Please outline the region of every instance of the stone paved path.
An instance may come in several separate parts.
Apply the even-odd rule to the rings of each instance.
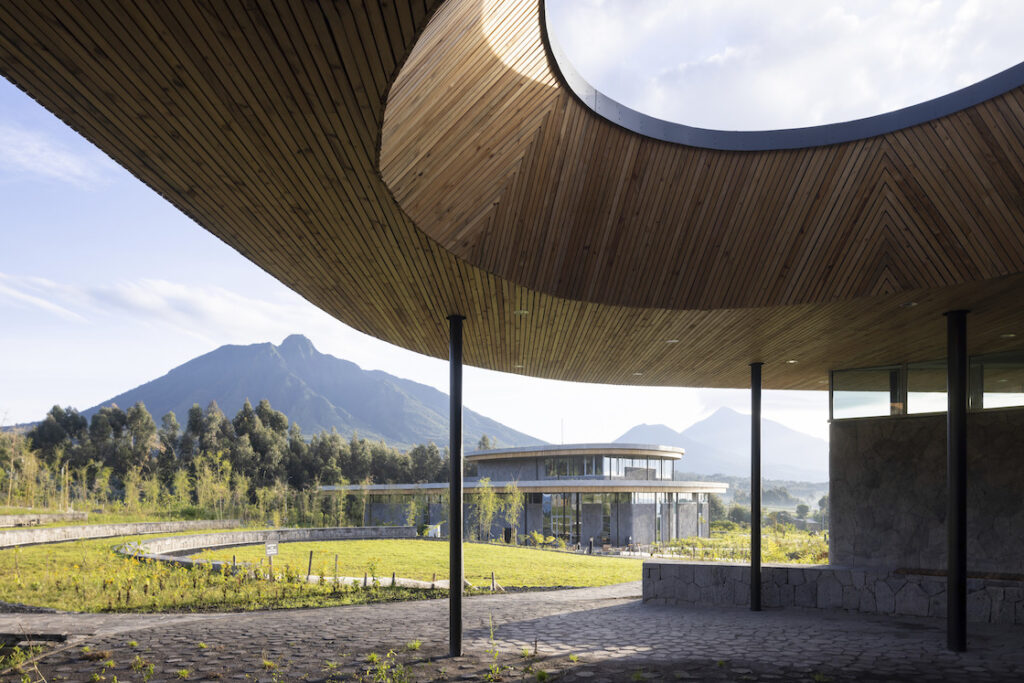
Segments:
[[[971,625],[968,653],[956,654],[945,651],[943,621],[914,618],[892,618],[792,609],[752,613],[745,609],[699,609],[641,605],[638,583],[600,588],[473,597],[465,600],[465,657],[447,659],[447,601],[426,601],[302,610],[202,615],[108,615],[0,614],[0,632],[66,632],[69,644],[48,653],[37,666],[47,681],[88,681],[95,673],[107,681],[143,681],[148,663],[153,663],[152,681],[188,680],[327,681],[370,679],[386,665],[403,667],[411,680],[483,680],[494,666],[505,680],[624,681],[669,680],[778,681],[1024,681],[1024,627]],[[380,665],[366,662],[370,652],[384,656]],[[421,641],[418,650],[406,649],[412,641]]]

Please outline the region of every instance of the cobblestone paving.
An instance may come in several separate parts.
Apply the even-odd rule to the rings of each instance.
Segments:
[[[68,633],[69,643],[48,653],[37,665],[47,681],[89,681],[95,673],[108,682],[143,681],[152,663],[151,681],[191,680],[308,681],[373,680],[386,667],[401,668],[410,680],[482,680],[494,670],[505,680],[624,681],[668,680],[753,681],[1024,681],[1024,628],[1016,626],[970,625],[968,653],[950,653],[945,649],[944,622],[919,618],[892,618],[792,609],[752,613],[747,609],[687,608],[641,605],[638,583],[600,588],[473,597],[465,600],[465,657],[447,658],[447,600],[249,613],[194,615],[114,615],[0,614],[0,632]],[[378,664],[366,661],[371,652],[381,658]],[[418,650],[406,645],[419,640]]]

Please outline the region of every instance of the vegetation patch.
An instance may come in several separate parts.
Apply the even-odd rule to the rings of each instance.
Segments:
[[[681,558],[702,561],[723,561],[750,562],[750,535],[749,526],[726,521],[713,523],[712,536],[708,538],[697,537],[678,539],[660,546],[657,553]],[[800,530],[787,523],[762,527],[762,561],[768,563],[793,564],[828,564],[828,543],[825,534]]]
[[[0,597],[0,601],[55,608],[70,611],[107,612],[174,612],[244,610],[325,606],[442,597],[447,591],[370,587],[366,589],[329,584],[317,585],[306,583],[305,576],[283,566],[279,580],[272,581],[259,573],[241,572],[235,575],[216,573],[203,568],[189,569],[151,561],[141,561],[115,554],[114,548],[130,538],[83,541],[0,550]]]
[[[465,578],[476,586],[489,587],[493,571],[497,582],[504,587],[598,586],[640,580],[642,563],[641,559],[593,556],[495,544],[469,543],[464,546]],[[313,575],[318,576],[335,576],[335,555],[338,561],[337,575],[390,577],[392,573],[400,577],[427,581],[448,579],[449,548],[448,543],[414,539],[281,543],[274,561],[275,567],[287,567],[289,571],[300,571],[304,574],[309,565],[309,553],[313,551]],[[263,544],[199,553],[198,558],[230,562],[234,555],[239,562],[257,563],[265,559]]]

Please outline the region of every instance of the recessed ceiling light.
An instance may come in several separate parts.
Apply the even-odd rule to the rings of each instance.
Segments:
[[[914,307],[918,305],[917,302],[913,301],[908,301],[900,304],[898,305],[902,308],[910,308]]]
[[[1014,333],[1005,333],[1000,335],[1000,338],[1005,339],[1012,339],[1018,336]]]
[[[1003,379],[999,379],[998,382],[1003,383],[1004,383],[1008,382],[1008,379],[1004,378]]]
[[[672,344],[679,343],[679,339],[669,339],[664,343]]]
[[[632,372],[633,376],[641,376],[644,374],[641,372]]]
[[[513,311],[513,314],[519,316],[524,316],[529,314],[529,311],[525,309],[518,309]]]
[[[798,363],[798,360],[792,359],[786,361],[787,364],[794,364]]]
[[[513,367],[516,369],[520,369],[524,368],[524,365],[522,364],[515,364]]]

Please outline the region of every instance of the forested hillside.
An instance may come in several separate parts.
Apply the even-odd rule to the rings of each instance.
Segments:
[[[0,432],[0,480],[9,506],[86,509],[113,504],[116,509],[207,516],[232,516],[275,523],[316,524],[361,523],[365,496],[340,497],[318,493],[318,484],[424,482],[448,480],[448,453],[430,442],[402,452],[382,442],[353,437],[343,438],[335,431],[322,431],[307,440],[298,426],[264,400],[254,407],[246,401],[230,420],[214,402],[204,409],[194,404],[180,424],[173,411],[162,416],[159,427],[142,402],[123,410],[115,405],[101,408],[88,419],[73,408],[54,407],[41,422],[26,433]]]

